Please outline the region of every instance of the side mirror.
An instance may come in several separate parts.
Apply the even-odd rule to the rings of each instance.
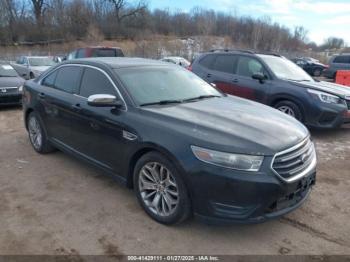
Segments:
[[[264,83],[265,79],[266,81],[266,76],[264,74],[260,73],[256,73],[252,75],[252,78],[258,80],[259,80],[260,83]]]
[[[123,102],[117,99],[115,96],[106,94],[96,94],[88,97],[88,105],[95,107],[114,107],[119,108],[123,106]]]

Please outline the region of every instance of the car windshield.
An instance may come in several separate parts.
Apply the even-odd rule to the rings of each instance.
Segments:
[[[219,97],[223,96],[221,93],[203,80],[187,70],[182,68],[163,66],[155,67],[124,68],[118,69],[115,70],[129,93],[138,105],[142,105],[163,102],[176,102],[180,103],[186,100],[208,98],[217,96]]]
[[[276,76],[277,78],[285,80],[298,81],[308,81],[313,82],[314,80],[302,69],[294,63],[284,58],[270,55],[259,55],[259,57],[263,59],[265,63],[266,63]]]
[[[18,74],[17,73],[11,65],[0,65],[0,77],[18,77]]]
[[[46,57],[34,57],[36,58],[31,57],[33,58],[28,58],[29,64],[32,66],[50,66],[55,65],[55,63],[52,58]]]

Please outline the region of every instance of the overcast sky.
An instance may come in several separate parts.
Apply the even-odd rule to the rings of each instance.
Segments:
[[[298,25],[304,26],[308,31],[308,38],[318,44],[322,43],[324,39],[330,36],[334,36],[343,38],[350,45],[350,0],[259,0],[149,0],[150,8],[170,8],[170,10],[181,10],[187,12],[193,7],[198,6],[219,11],[231,12],[240,15],[250,15],[254,17],[262,17],[267,15],[271,17],[272,21],[277,22],[291,28]]]

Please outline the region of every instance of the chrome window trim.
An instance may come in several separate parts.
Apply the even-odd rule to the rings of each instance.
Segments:
[[[45,78],[61,68],[71,66],[84,67],[91,68],[97,70],[101,72],[106,76],[117,92],[119,96],[123,102],[125,107],[125,111],[124,109],[120,109],[127,112],[128,108],[123,96],[122,95],[119,89],[109,75],[103,70],[95,66],[88,65],[82,64],[65,64],[59,66],[52,71],[45,73],[45,75],[42,75],[42,76],[38,82],[39,85],[42,85],[42,82]],[[79,97],[84,98],[87,100],[88,99],[77,94],[72,94]]]
[[[308,137],[301,142],[294,146],[283,151],[277,153],[273,156],[270,167],[271,169],[279,178],[288,183],[291,183],[303,177],[316,167],[317,161],[316,153],[314,145],[315,144],[311,141],[310,141],[312,148],[312,156],[313,158],[308,168],[301,172],[301,173],[289,178],[285,178],[280,175],[274,170],[273,165],[276,157],[280,155],[282,155],[295,150],[296,149],[302,146],[306,141],[310,139],[309,135]]]

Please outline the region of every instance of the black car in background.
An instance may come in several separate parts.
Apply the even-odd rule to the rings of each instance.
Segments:
[[[97,58],[70,61],[62,63],[35,80],[27,81],[24,87],[24,118],[30,141],[35,150],[40,153],[47,153],[57,147],[100,168],[134,189],[140,204],[151,217],[160,223],[169,224],[181,222],[193,214],[209,221],[259,222],[286,214],[301,205],[306,199],[315,180],[316,154],[307,129],[297,120],[267,106],[243,99],[223,94],[189,71],[178,66],[158,61],[132,58]]]
[[[315,59],[299,58],[295,58],[291,60],[307,72],[309,75],[317,77],[321,76],[324,70],[328,68],[328,66],[323,64],[319,61]]]
[[[94,47],[89,47],[79,48],[71,52],[65,57],[64,56],[63,60],[68,60],[85,58],[94,57],[124,57],[124,54],[121,48],[117,47],[112,47],[92,46]]]
[[[291,61],[283,57],[276,54],[270,54],[256,53],[252,51],[226,50],[221,50],[204,53],[194,61],[191,67],[193,72],[225,93],[256,101],[273,107],[295,118],[309,126],[321,128],[334,128],[350,122],[350,89],[343,86],[326,82],[316,81],[303,70]],[[261,117],[265,117],[261,113]]]
[[[329,60],[328,67],[324,72],[323,75],[328,78],[335,79],[337,71],[342,70],[350,70],[350,54],[349,54],[345,53],[347,54],[336,55],[334,56]]]
[[[24,79],[19,76],[18,74],[10,64],[4,63],[0,63],[0,106],[15,105],[19,105],[21,104],[22,96],[22,88],[24,83]]]

